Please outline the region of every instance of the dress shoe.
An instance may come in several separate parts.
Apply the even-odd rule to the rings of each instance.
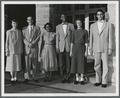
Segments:
[[[100,83],[95,83],[94,86],[100,86],[102,84]]]
[[[83,85],[86,83],[84,81],[80,81],[80,84]]]
[[[75,86],[76,85],[79,84],[79,81],[74,81]]]
[[[67,81],[68,80],[64,79],[60,82],[63,83],[67,83]]]
[[[45,82],[48,82],[48,79],[46,78],[45,77],[43,81]]]
[[[24,82],[25,83],[29,82],[29,79],[25,79]]]
[[[32,80],[37,83],[40,81],[36,79]]]
[[[72,81],[70,80],[65,81],[68,83],[72,83]]]
[[[101,86],[104,88],[108,87],[107,86],[107,84],[102,84]]]
[[[11,85],[14,85],[15,83],[15,81],[11,81]]]

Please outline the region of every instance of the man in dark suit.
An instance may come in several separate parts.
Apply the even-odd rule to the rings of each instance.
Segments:
[[[36,70],[37,64],[38,50],[38,43],[40,36],[40,28],[37,26],[33,25],[33,20],[31,16],[26,18],[28,19],[27,20],[28,26],[23,28],[22,33],[23,31],[23,39],[25,47],[25,55],[26,69],[25,69],[26,71],[24,75],[25,81],[31,80],[29,79],[32,78],[34,80],[36,80]]]
[[[66,22],[66,16],[63,14],[62,13],[60,20],[61,18],[62,23],[56,26],[56,49],[59,54],[59,59],[60,73],[63,79],[62,81],[63,83],[68,82],[68,80],[70,69],[70,57],[71,43],[71,37],[74,30],[74,28],[73,24]]]

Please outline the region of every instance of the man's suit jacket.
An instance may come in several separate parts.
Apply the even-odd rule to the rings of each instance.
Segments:
[[[22,36],[22,34],[20,30],[16,30],[15,34],[14,32],[15,31],[11,29],[7,31],[6,34],[6,55],[9,54],[21,54],[23,51]]]
[[[104,52],[108,50],[109,49],[113,49],[113,39],[112,36],[113,38],[112,34],[113,36],[112,32],[113,34],[112,30],[111,23],[107,22],[103,22],[105,23],[103,24],[101,32],[99,33],[97,22],[96,22],[92,24],[90,28],[90,49],[94,51],[92,52]]]
[[[37,52],[38,48],[38,43],[40,36],[40,28],[37,26],[33,26],[33,29],[31,35],[29,32],[29,28],[27,27],[23,28],[22,33],[23,31],[23,39],[25,46],[25,52],[26,54],[33,53]],[[31,42],[32,46],[30,49],[29,45]]]
[[[69,23],[67,23],[67,28],[66,33],[65,35],[63,29],[62,24],[60,24],[57,26],[56,27],[56,49],[57,49],[61,52],[63,52],[65,48],[66,50],[66,52],[70,52],[70,48],[71,42],[72,34],[74,30],[74,28],[73,24]]]

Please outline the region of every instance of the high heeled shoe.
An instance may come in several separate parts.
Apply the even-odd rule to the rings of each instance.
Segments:
[[[79,81],[74,81],[75,86],[76,85],[79,84]]]
[[[82,85],[85,85],[85,81],[80,81],[81,86]]]

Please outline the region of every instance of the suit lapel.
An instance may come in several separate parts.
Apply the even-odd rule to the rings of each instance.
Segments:
[[[28,38],[30,38],[29,29],[27,26],[26,31]]]
[[[95,26],[96,31],[99,35],[99,31],[97,22],[96,21]]]
[[[34,34],[36,29],[35,30],[35,26],[33,26],[31,38],[33,39]]]
[[[100,36],[103,31],[106,25],[106,22],[104,22],[100,33]]]

